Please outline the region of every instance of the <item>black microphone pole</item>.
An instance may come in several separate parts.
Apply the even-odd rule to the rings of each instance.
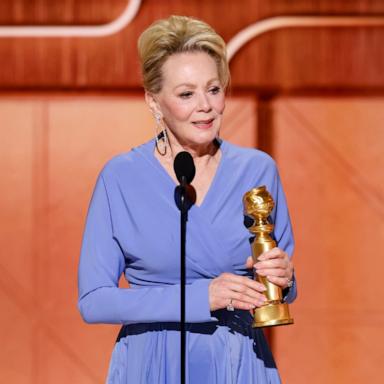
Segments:
[[[185,317],[185,308],[186,294],[185,294],[186,276],[186,228],[188,217],[188,211],[186,208],[186,179],[183,175],[181,184],[180,207],[181,205],[180,214],[180,226],[181,230],[180,237],[181,241],[180,264],[181,288],[181,331],[181,384],[185,384],[186,366],[186,340]]]
[[[185,285],[186,287],[186,232],[188,216],[188,211],[194,201],[189,201],[187,197],[187,189],[189,184],[193,179],[195,175],[195,168],[192,156],[187,152],[179,152],[175,158],[174,163],[174,169],[180,184],[175,190],[175,200],[176,204],[180,210],[180,238],[181,242],[180,255],[180,278],[181,282],[180,313],[180,334],[181,348],[180,352],[181,364],[181,384],[185,384],[186,372],[186,322],[185,318],[186,296]]]

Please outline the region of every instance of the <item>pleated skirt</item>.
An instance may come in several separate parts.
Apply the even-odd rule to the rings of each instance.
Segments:
[[[250,314],[245,311],[238,311],[230,312],[223,310],[212,313],[218,320],[217,322],[186,324],[186,384],[279,384],[281,381],[267,342],[261,329],[254,329],[250,326],[252,319]],[[180,384],[180,325],[176,323],[150,323],[125,325],[121,330],[112,354],[107,380],[107,384]]]

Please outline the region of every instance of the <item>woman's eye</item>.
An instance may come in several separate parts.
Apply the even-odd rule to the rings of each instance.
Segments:
[[[182,99],[186,99],[191,97],[192,96],[192,92],[188,91],[184,92],[183,92],[178,96],[181,97]]]
[[[214,95],[219,93],[221,89],[219,88],[221,87],[216,86],[214,87],[213,87],[209,90],[213,95],[214,93]]]

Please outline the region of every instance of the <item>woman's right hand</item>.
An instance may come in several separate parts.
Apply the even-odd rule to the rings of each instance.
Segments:
[[[213,279],[209,286],[209,302],[211,311],[225,308],[229,305],[231,305],[235,308],[245,310],[250,310],[263,305],[266,299],[263,293],[266,289],[263,284],[260,283],[247,277],[225,272]]]

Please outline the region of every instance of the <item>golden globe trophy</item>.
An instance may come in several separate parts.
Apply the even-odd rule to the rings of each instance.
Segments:
[[[276,247],[276,243],[270,235],[274,228],[273,224],[269,223],[268,218],[274,206],[274,202],[272,197],[264,185],[249,191],[243,196],[244,213],[254,219],[254,224],[248,229],[255,237],[252,246],[252,256],[255,263],[259,256],[264,252],[268,251]],[[254,310],[254,316],[253,327],[263,327],[292,324],[294,320],[290,317],[288,304],[283,302],[282,289],[278,286],[268,281],[267,277],[255,275],[255,279],[266,287],[264,294],[267,300],[263,306],[259,307]]]

